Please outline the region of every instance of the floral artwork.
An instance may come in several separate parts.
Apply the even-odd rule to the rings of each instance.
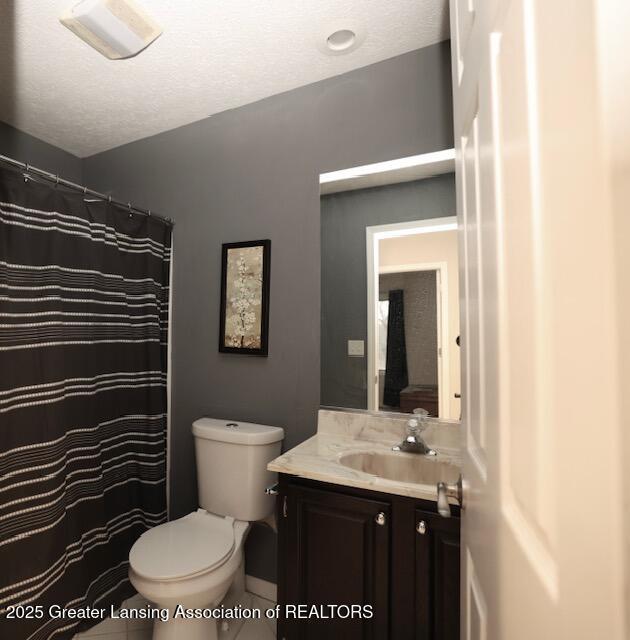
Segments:
[[[259,241],[224,245],[223,254],[222,313],[220,351],[236,352],[266,355],[268,279],[269,241]]]
[[[242,347],[259,349],[261,345],[261,326],[260,319],[262,308],[262,277],[263,247],[247,247],[249,248],[233,249],[228,252],[227,273],[227,294],[225,340],[227,346],[243,348]]]

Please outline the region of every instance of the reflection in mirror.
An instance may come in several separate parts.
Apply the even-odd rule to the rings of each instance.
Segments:
[[[458,252],[456,224],[454,174],[442,171],[442,175],[431,174],[399,183],[393,175],[391,185],[380,175],[377,187],[357,188],[356,176],[348,190],[324,193],[321,199],[321,405],[409,413],[423,408],[432,416],[448,419],[460,419],[460,352],[457,340],[459,332]]]
[[[456,341],[459,331],[457,239],[456,223],[451,217],[372,227],[367,228],[367,250],[372,253],[372,260],[368,259],[368,309],[375,307],[373,324],[368,316],[368,345],[373,344],[377,357],[368,359],[368,380],[375,380],[374,389],[368,388],[368,408],[410,413],[419,408],[425,409],[432,416],[455,419],[459,417],[459,360],[459,351]]]

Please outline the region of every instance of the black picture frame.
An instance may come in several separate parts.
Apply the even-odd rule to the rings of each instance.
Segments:
[[[270,239],[222,244],[220,321],[219,342],[219,352],[237,354],[261,356],[268,356],[270,277],[270,267],[271,241]],[[226,297],[228,285],[227,281],[228,261],[228,255],[231,250],[261,246],[263,250],[262,261],[261,305],[260,328],[260,348],[240,347],[227,345],[225,336],[226,324]]]

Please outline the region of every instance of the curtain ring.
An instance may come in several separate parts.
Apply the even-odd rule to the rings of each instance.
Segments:
[[[59,174],[56,174],[55,181],[55,187],[58,187],[59,183]]]
[[[87,188],[85,185],[83,188],[84,196],[87,195]]]
[[[109,195],[107,201],[109,205],[110,203],[111,205],[112,199],[111,195]]]
[[[129,216],[127,217],[132,218],[133,213],[132,215],[132,212],[131,205],[132,204],[128,203]]]

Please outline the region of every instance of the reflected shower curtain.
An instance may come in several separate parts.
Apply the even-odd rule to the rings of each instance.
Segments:
[[[171,230],[162,220],[131,214],[107,203],[85,201],[83,196],[30,180],[13,171],[0,170],[0,639],[68,639],[79,629],[96,623],[49,617],[50,605],[76,609],[90,607],[108,608],[135,593],[127,578],[129,549],[143,531],[166,520],[166,397],[167,335]],[[7,619],[10,605],[39,605],[30,619]]]
[[[400,392],[408,386],[408,376],[404,316],[404,290],[390,290],[389,295],[388,326],[387,331],[386,363],[384,387],[383,404],[390,407],[400,407]]]

